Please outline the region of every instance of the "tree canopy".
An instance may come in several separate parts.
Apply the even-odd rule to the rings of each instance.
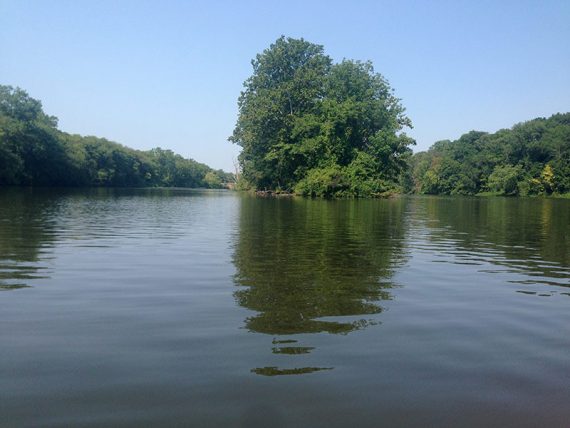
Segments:
[[[231,140],[243,148],[239,158],[243,179],[252,188],[294,191],[306,195],[329,196],[371,196],[395,189],[401,173],[411,152],[409,146],[415,142],[400,131],[412,124],[404,113],[404,109],[385,78],[375,72],[372,63],[348,60],[335,64],[324,52],[323,46],[299,39],[281,37],[252,61],[253,75],[244,82],[244,90],[238,99],[239,115]]]
[[[519,195],[562,194],[570,192],[570,113],[562,114],[558,113],[548,118],[539,118],[515,125],[510,129],[504,129],[492,134],[474,131],[465,134],[455,141],[438,141],[428,151],[415,154],[411,160],[408,190],[428,194],[460,194],[467,195],[486,193],[509,196]]]
[[[57,129],[57,119],[44,113],[40,101],[32,98],[22,89],[0,85],[0,185],[69,186],[130,186],[223,187],[224,182],[233,181],[233,175],[220,170],[216,171],[205,165],[190,159],[186,159],[168,150],[157,148],[147,151],[134,150],[108,140],[91,136],[85,137],[65,133]]]

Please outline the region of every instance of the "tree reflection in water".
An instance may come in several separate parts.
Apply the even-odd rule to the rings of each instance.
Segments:
[[[542,198],[459,198],[431,197],[429,198],[414,198],[410,203],[411,209],[421,211],[421,219],[427,219],[429,244],[433,251],[441,255],[448,256],[447,261],[458,264],[480,265],[483,273],[498,273],[505,272],[522,275],[518,280],[511,276],[508,282],[531,288],[518,290],[526,295],[548,296],[551,292],[543,293],[545,286],[570,287],[570,213],[567,200]]]
[[[297,199],[260,199],[245,196],[241,202],[239,232],[235,244],[234,261],[237,271],[234,281],[239,288],[234,294],[238,304],[257,313],[244,321],[250,331],[274,336],[271,349],[274,354],[296,356],[310,353],[315,348],[310,346],[287,346],[297,341],[289,338],[280,339],[281,336],[312,333],[346,334],[378,323],[376,315],[382,311],[381,301],[390,299],[391,279],[394,269],[404,261],[403,243],[405,233],[404,214],[407,200],[333,201]],[[254,373],[268,376],[301,374],[332,369],[327,367],[280,368],[269,366],[252,369]]]
[[[32,280],[47,277],[47,268],[41,263],[47,260],[54,240],[53,223],[53,213],[57,208],[57,198],[46,196],[44,192],[31,189],[0,189],[0,291],[14,290],[31,287],[27,284]]]

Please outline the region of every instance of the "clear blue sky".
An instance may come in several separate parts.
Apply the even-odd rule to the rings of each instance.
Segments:
[[[101,136],[134,148],[146,149],[159,146],[227,171],[231,170],[239,148],[227,141],[237,118],[237,99],[245,79],[252,73],[250,60],[281,35],[300,37],[324,45],[326,52],[336,61],[346,58],[372,61],[377,71],[387,77],[415,125],[409,134],[417,140],[416,151],[423,150],[439,139],[454,139],[471,129],[495,131],[532,118],[570,110],[570,1],[308,1],[96,1],[0,0],[0,83],[21,87],[43,102],[45,111],[60,118],[60,129],[73,133]]]

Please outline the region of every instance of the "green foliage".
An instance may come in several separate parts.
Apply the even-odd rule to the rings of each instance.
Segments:
[[[314,168],[308,171],[307,175],[297,183],[294,189],[295,193],[305,196],[334,198],[347,197],[374,197],[385,196],[396,192],[398,189],[397,185],[393,181],[385,180],[375,173],[376,161],[371,155],[364,152],[359,152],[357,156],[350,164],[345,167],[335,164]]]
[[[441,141],[434,144],[428,151],[415,154],[410,161],[411,179],[406,188],[417,193],[434,194],[471,194],[486,193],[508,195],[564,194],[570,191],[570,113],[554,115],[547,119],[541,118],[515,125],[512,129],[505,129],[492,134],[473,131],[464,135],[455,141]]]
[[[519,191],[518,184],[522,177],[522,169],[520,165],[515,166],[505,165],[503,166],[496,166],[495,168],[488,178],[487,186],[490,191],[502,195],[510,196],[518,194]]]
[[[372,195],[388,182],[395,186],[411,152],[409,146],[415,142],[400,131],[405,127],[411,127],[411,122],[404,114],[404,109],[383,76],[375,73],[371,63],[345,60],[336,65],[324,52],[323,47],[303,40],[281,37],[252,62],[254,73],[244,84],[245,88],[238,101],[239,117],[230,140],[243,148],[239,158],[244,180],[254,188],[286,189],[313,196]]]
[[[554,173],[552,167],[548,164],[546,164],[540,175],[541,181],[547,194],[551,194],[553,191],[555,185],[554,180]]]
[[[205,174],[204,178],[204,182],[208,185],[209,188],[223,188],[221,179],[215,172],[211,171],[210,171]]]
[[[219,187],[229,182],[233,182],[233,175],[219,171],[215,171],[205,165],[175,154],[171,151],[158,148],[145,152],[131,149],[105,139],[66,134],[57,129],[57,119],[43,112],[41,102],[32,98],[23,90],[0,85],[0,185],[71,186],[111,186],[115,187],[138,186]]]
[[[338,196],[346,192],[349,187],[344,169],[337,165],[332,165],[328,167],[316,168],[311,169],[305,177],[297,183],[294,192],[305,196],[330,197],[333,196]]]

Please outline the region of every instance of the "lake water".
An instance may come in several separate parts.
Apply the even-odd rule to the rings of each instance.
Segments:
[[[570,427],[570,200],[534,199],[405,197],[388,200],[347,200],[265,199],[229,192],[174,190],[73,190],[5,189],[0,192],[0,426],[5,427],[79,426],[414,427]]]

